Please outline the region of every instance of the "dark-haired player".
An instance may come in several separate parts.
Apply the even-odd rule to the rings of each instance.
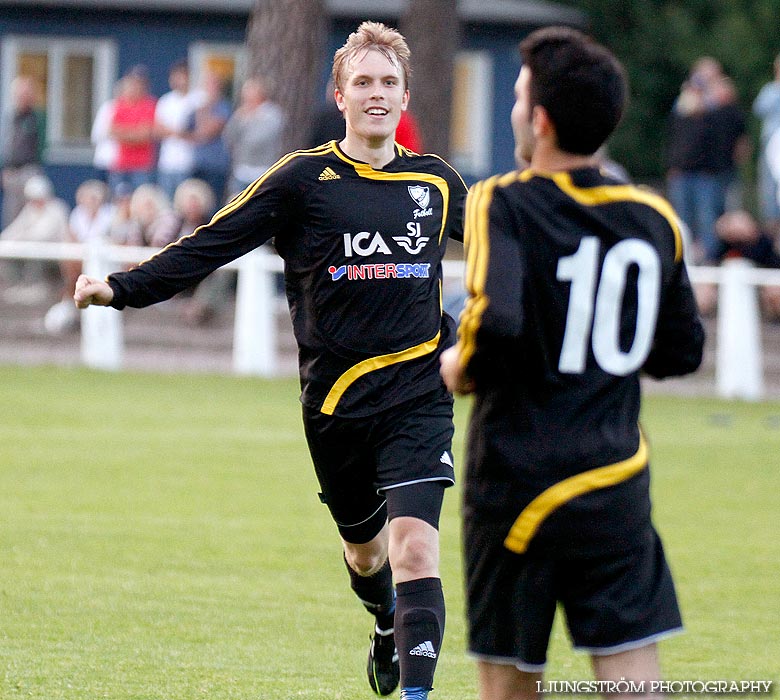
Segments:
[[[689,373],[700,364],[704,336],[684,264],[678,219],[665,200],[647,191],[619,183],[600,172],[593,155],[621,120],[626,97],[624,71],[612,54],[576,30],[552,27],[534,33],[521,43],[522,60],[512,117],[518,163],[529,162],[529,168],[475,184],[466,207],[467,285],[469,296],[461,319],[458,344],[442,356],[442,374],[451,390],[476,393],[468,440],[464,519],[470,652],[477,658],[482,700],[516,700],[538,697],[555,608],[561,603],[574,646],[591,654],[596,677],[602,681],[630,680],[648,692],[660,674],[655,642],[682,627],[673,582],[650,515],[648,449],[639,427],[640,371],[659,377]]]
[[[379,695],[388,695],[400,684],[404,700],[424,700],[430,691],[443,636],[445,611],[438,565],[438,522],[445,488],[453,483],[452,439],[452,399],[439,376],[439,354],[454,341],[454,323],[441,308],[441,263],[448,237],[462,238],[462,211],[467,189],[458,174],[438,157],[417,155],[393,142],[396,128],[408,101],[409,50],[401,34],[379,23],[364,22],[333,57],[335,99],[347,122],[345,139],[287,155],[215,215],[212,221],[132,270],[108,276],[107,282],[81,276],[74,295],[77,305],[145,306],[165,299],[203,279],[209,272],[272,239],[285,262],[286,291],[298,346],[305,433],[323,495],[340,533],[352,589],[377,620],[368,657],[368,682]]]

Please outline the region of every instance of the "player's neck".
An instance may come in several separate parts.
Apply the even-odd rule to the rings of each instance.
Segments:
[[[342,151],[349,157],[366,163],[375,169],[381,169],[393,160],[395,156],[394,136],[376,141],[365,139],[347,130],[346,137],[338,144]]]
[[[574,154],[563,151],[551,145],[538,143],[532,157],[530,165],[531,169],[543,172],[551,172],[568,171],[588,167],[596,167],[596,159],[592,156]]]

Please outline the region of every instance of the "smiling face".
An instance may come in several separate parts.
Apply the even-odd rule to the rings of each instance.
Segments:
[[[356,55],[349,64],[342,83],[342,88],[335,91],[336,102],[346,121],[347,132],[352,134],[369,143],[381,143],[388,140],[392,141],[402,112],[407,108],[409,93],[405,86],[401,70],[398,64],[380,51],[375,49],[369,49]]]

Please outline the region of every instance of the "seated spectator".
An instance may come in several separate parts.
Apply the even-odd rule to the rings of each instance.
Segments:
[[[103,240],[108,239],[109,230],[113,215],[113,208],[109,201],[109,190],[106,184],[99,180],[91,179],[84,182],[77,188],[75,196],[76,204],[70,215],[69,222],[69,239],[78,242],[86,242],[98,239]]]
[[[179,220],[163,190],[159,186],[151,184],[143,184],[135,189],[130,199],[129,207],[130,211],[130,220],[127,232],[127,244],[131,245],[161,248],[176,240],[179,232]]]
[[[231,300],[235,284],[236,273],[232,270],[218,270],[200,283],[195,289],[185,304],[183,312],[186,320],[193,325],[203,325],[212,319]],[[189,235],[197,228],[210,220],[215,204],[215,196],[209,185],[203,180],[191,178],[179,184],[174,197],[174,209],[179,220],[179,237]]]
[[[173,207],[179,222],[179,228],[178,237],[189,235],[198,227],[208,222],[216,205],[215,193],[205,181],[195,178],[188,178],[178,185],[175,191],[173,199]]]
[[[777,252],[773,236],[762,228],[753,216],[741,209],[724,213],[716,222],[716,232],[720,245],[718,261],[733,258],[743,258],[750,261],[758,267],[780,269],[780,256]],[[780,287],[761,285],[758,290],[762,310],[766,318],[773,320],[780,320]],[[695,290],[701,312],[706,315],[714,312],[717,304],[717,289],[715,285],[696,285]]]
[[[92,179],[84,182],[76,190],[76,205],[70,214],[67,240],[82,243],[98,240],[107,240],[113,215],[113,208],[108,202],[109,188],[103,181]],[[82,270],[82,260],[61,260],[60,270],[64,283],[62,299],[51,307],[44,318],[44,325],[47,331],[53,334],[59,334],[78,327],[78,313],[72,302],[72,293],[77,279]]]
[[[67,241],[68,221],[68,207],[63,201],[55,197],[52,184],[48,178],[42,175],[34,175],[28,179],[24,186],[23,194],[26,202],[17,216],[0,234],[3,240],[47,242]],[[4,298],[7,303],[36,304],[51,296],[53,287],[59,296],[62,284],[56,263],[36,260],[10,261],[6,268],[6,272],[13,286],[5,290]]]
[[[113,191],[113,195],[111,199],[112,211],[112,218],[109,227],[109,237],[112,243],[119,245],[130,245],[136,230],[136,226],[131,217],[130,206],[133,190],[128,184],[122,183]]]

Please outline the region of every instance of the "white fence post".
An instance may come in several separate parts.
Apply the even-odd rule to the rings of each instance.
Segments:
[[[763,357],[761,341],[760,314],[756,289],[749,277],[753,265],[742,259],[725,260],[721,267],[721,280],[718,297],[716,382],[718,395],[725,398],[735,398],[753,401],[761,399],[764,393],[763,368]]]
[[[274,376],[277,371],[277,350],[276,327],[274,315],[274,302],[273,275],[269,262],[271,255],[261,247],[242,257],[238,262],[238,273],[234,328],[233,359],[233,368],[236,373],[245,375]]]
[[[122,367],[124,343],[121,313],[113,308],[91,306],[81,311],[81,357],[84,364],[93,368],[107,370],[118,370]],[[83,273],[102,280],[112,269],[107,247],[100,239],[85,244],[85,255],[83,265]]]

